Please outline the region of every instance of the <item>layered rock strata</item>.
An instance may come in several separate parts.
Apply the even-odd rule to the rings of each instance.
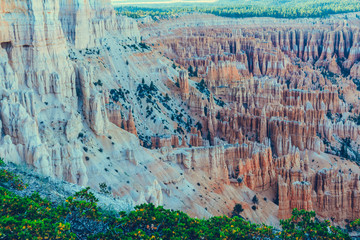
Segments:
[[[358,102],[353,96],[359,94],[356,90],[359,27],[357,18],[352,17],[346,25],[339,19],[331,19],[325,22],[297,20],[272,20],[278,23],[277,27],[265,19],[247,20],[239,20],[213,17],[209,15],[188,14],[180,17],[181,21],[177,23],[171,19],[164,20],[160,23],[142,23],[142,33],[149,36],[146,41],[154,46],[185,69],[196,69],[194,76],[190,77],[190,89],[185,100],[192,116],[197,116],[196,128],[188,132],[187,143],[197,149],[207,149],[209,144],[216,150],[218,145],[231,144],[238,147],[228,147],[223,150],[229,181],[220,178],[222,183],[237,186],[245,186],[257,192],[273,192],[272,196],[279,205],[278,218],[288,218],[293,208],[297,208],[316,211],[321,218],[330,217],[330,208],[335,206],[345,214],[335,214],[334,221],[340,222],[358,217],[357,210],[357,186],[359,181],[356,177],[358,167],[352,165],[350,173],[356,174],[348,177],[343,164],[338,165],[329,154],[341,155],[357,161],[358,157],[360,127],[353,119],[356,118]],[[201,157],[182,157],[180,161],[189,169],[192,162]],[[333,179],[332,183],[324,183],[318,178]],[[198,141],[199,134],[205,147],[199,148]],[[223,170],[220,166],[216,172],[220,174]],[[307,150],[314,159],[309,160]],[[213,159],[211,153],[207,159]]]
[[[321,218],[334,217],[333,221],[339,223],[359,217],[359,168],[346,159],[358,160],[360,130],[357,120],[359,109],[357,82],[359,75],[359,19],[350,15],[345,25],[343,16],[322,20],[227,19],[206,15],[186,14],[176,19],[171,18],[143,23],[140,30],[134,20],[116,15],[110,1],[61,0],[16,2],[0,0],[0,116],[1,122],[0,155],[8,161],[26,165],[42,174],[97,189],[100,183],[106,182],[114,195],[129,200],[129,205],[150,202],[174,209],[181,209],[194,216],[203,217],[230,213],[236,202],[244,205],[243,216],[253,221],[276,224],[279,218],[289,218],[292,208],[315,210]],[[251,199],[256,193],[261,200],[256,213],[251,208]],[[140,35],[146,40],[140,44]]]

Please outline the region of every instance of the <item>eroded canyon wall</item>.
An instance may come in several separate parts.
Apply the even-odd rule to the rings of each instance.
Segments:
[[[359,167],[344,158],[355,160],[359,158],[360,127],[355,120],[359,113],[359,104],[357,88],[359,51],[358,41],[359,35],[358,19],[350,16],[346,25],[342,16],[325,20],[293,20],[255,19],[241,20],[221,18],[210,15],[185,14],[178,19],[165,19],[138,24],[135,20],[116,15],[110,1],[57,0],[39,1],[0,1],[0,72],[1,94],[0,107],[1,129],[0,155],[8,161],[26,165],[43,174],[97,189],[100,182],[107,183],[114,195],[128,200],[132,204],[151,202],[175,209],[181,209],[195,216],[210,216],[230,213],[235,203],[242,203],[245,210],[243,214],[249,220],[276,224],[279,218],[288,218],[295,207],[315,211],[322,218],[334,217],[333,221],[340,223],[347,219],[359,218]],[[262,199],[256,211],[251,210],[251,199],[256,194]]]
[[[191,131],[192,136],[201,134],[203,143],[215,146],[225,144],[239,144],[241,150],[224,151],[230,184],[236,185],[240,182],[256,192],[273,191],[274,200],[279,206],[278,218],[288,218],[293,208],[314,210],[322,217],[326,218],[333,214],[333,220],[340,222],[358,217],[357,210],[358,167],[354,165],[347,169],[343,163],[333,163],[339,159],[331,154],[359,161],[359,125],[353,119],[357,117],[358,99],[359,94],[356,90],[356,69],[359,49],[358,40],[359,35],[358,20],[353,16],[346,25],[341,19],[317,20],[275,20],[276,26],[265,19],[239,20],[214,17],[210,15],[189,14],[181,17],[181,21],[164,20],[160,23],[143,23],[142,28],[144,35],[150,35],[145,42],[152,44],[179,65],[188,70],[190,75],[190,90],[185,98],[192,114],[201,117],[195,129]],[[258,148],[258,153],[247,155],[243,146],[253,146],[254,141],[262,144],[267,148]],[[342,214],[329,210],[336,207]],[[323,179],[331,179],[331,183]]]

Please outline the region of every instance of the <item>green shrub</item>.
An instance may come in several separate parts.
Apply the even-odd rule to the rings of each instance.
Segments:
[[[26,188],[26,186],[23,182],[19,176],[5,169],[1,169],[1,168],[6,166],[6,165],[3,159],[0,159],[0,184],[4,185],[5,184],[9,184],[14,188],[18,190],[22,190]]]
[[[42,239],[75,239],[75,234],[70,231],[70,224],[63,221],[67,211],[63,206],[53,207],[47,200],[41,199],[38,194],[34,194],[29,197],[20,197],[5,189],[0,187],[0,200],[1,204],[0,213],[0,238],[9,239],[33,239],[37,238]]]
[[[329,221],[327,220],[323,222],[315,221],[315,212],[313,211],[298,210],[295,208],[292,213],[292,218],[285,220],[280,220],[280,223],[283,229],[283,230],[280,234],[281,239],[350,239],[350,237],[337,228],[331,226]]]
[[[233,218],[235,216],[240,216],[240,215],[244,210],[241,204],[235,204],[234,208],[233,209],[232,214]]]
[[[348,235],[331,226],[328,221],[318,222],[314,220],[315,213],[294,209],[291,219],[281,221],[283,232],[275,231],[271,226],[252,224],[236,216],[232,218],[224,216],[201,219],[192,218],[180,211],[167,210],[160,206],[156,207],[152,204],[142,204],[129,213],[120,212],[118,216],[103,214],[98,207],[96,198],[89,188],[84,189],[67,199],[65,204],[55,206],[35,193],[29,197],[20,197],[0,187],[0,200],[2,204],[0,211],[0,238],[13,239],[32,239],[36,238],[43,239],[73,239],[77,238],[82,239],[200,239],[350,239]],[[352,225],[357,226],[356,220]]]
[[[144,204],[136,207],[136,210],[129,213],[122,212],[121,217],[113,221],[110,230],[105,233],[101,233],[95,236],[94,239],[182,239],[243,239],[247,237],[254,238],[269,239],[275,237],[273,233],[273,228],[263,225],[252,224],[237,217],[231,218],[225,216],[217,217],[213,217],[207,220],[202,220],[190,217],[186,214],[180,211],[175,211],[167,210],[162,207],[156,207],[152,204]]]
[[[254,204],[258,204],[259,202],[259,200],[257,196],[255,194],[253,198],[252,197],[252,201]]]
[[[237,216],[244,210],[240,204],[235,205],[232,219],[226,216],[214,217],[207,219],[200,219],[192,218],[183,212],[168,210],[160,206],[156,207],[152,204],[142,204],[129,213],[123,212],[114,215],[103,211],[98,207],[98,200],[88,187],[67,198],[64,203],[54,204],[35,193],[30,196],[22,197],[0,186],[0,239],[125,239],[231,239],[351,239],[348,235],[330,225],[329,221],[321,222],[314,220],[315,212],[294,209],[292,218],[280,221],[283,231],[279,231],[270,226],[253,224]],[[360,225],[360,219],[350,223],[349,227],[355,229]],[[7,172],[7,176],[13,176],[13,173]],[[2,182],[6,182],[5,178],[1,178]],[[4,164],[1,159],[0,165]],[[9,181],[14,181],[8,177]]]

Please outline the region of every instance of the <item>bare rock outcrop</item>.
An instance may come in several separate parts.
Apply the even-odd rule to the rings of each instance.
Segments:
[[[175,19],[171,17],[157,21],[146,19],[139,23],[142,28],[140,34],[136,20],[116,15],[110,0],[102,1],[89,0],[9,1],[0,0],[0,156],[19,164],[26,164],[42,174],[97,189],[99,183],[106,182],[115,196],[130,198],[133,204],[149,202],[175,209],[186,210],[199,217],[228,213],[236,202],[249,202],[249,195],[259,194],[270,199],[263,205],[274,210],[259,210],[259,215],[246,213],[253,220],[286,218],[290,216],[292,208],[315,210],[319,217],[326,218],[333,216],[338,223],[360,217],[359,204],[359,168],[345,158],[355,160],[359,159],[360,128],[358,124],[359,105],[357,85],[359,76],[359,20],[351,15],[345,25],[340,18],[287,20],[267,19],[231,19],[202,14],[184,14]],[[206,208],[211,203],[214,209]]]
[[[184,99],[186,99],[189,93],[189,85],[188,72],[184,70],[183,70],[179,72],[179,85],[183,100]]]
[[[221,155],[225,156],[228,181],[221,180],[223,184],[239,187],[245,186],[254,191],[272,192],[279,205],[278,218],[288,218],[293,208],[315,210],[323,218],[330,217],[320,206],[331,206],[349,214],[337,214],[336,221],[340,222],[358,217],[357,211],[351,208],[357,200],[357,180],[350,180],[343,172],[346,166],[335,167],[335,163],[328,164],[333,157],[329,154],[356,159],[359,139],[359,127],[356,123],[358,101],[352,96],[358,95],[356,83],[358,76],[359,46],[358,42],[359,34],[358,19],[353,15],[346,25],[336,17],[323,21],[316,19],[310,21],[300,19],[283,21],[274,19],[276,23],[262,19],[245,20],[215,17],[207,14],[190,14],[179,17],[182,23],[171,18],[162,20],[160,24],[149,22],[142,25],[142,32],[149,36],[146,41],[185,69],[191,68],[196,69],[197,77],[189,77],[193,81],[198,82],[195,88],[189,88],[186,105],[193,116],[197,118],[196,128],[190,126],[183,135],[187,136],[187,143],[199,152],[227,144]],[[191,169],[197,158],[203,159],[186,150],[187,154],[178,154],[178,161],[187,169]],[[221,166],[214,164],[208,165],[200,171],[223,172]],[[329,179],[345,179],[329,183],[316,183],[324,171]],[[211,161],[223,162],[222,157],[215,154]],[[326,188],[326,195],[317,188]],[[321,165],[333,170],[323,171]],[[339,177],[329,173],[339,171]],[[332,188],[345,190],[338,191]]]

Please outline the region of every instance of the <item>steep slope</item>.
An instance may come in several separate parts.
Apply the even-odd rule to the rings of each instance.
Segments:
[[[18,163],[26,163],[41,173],[82,185],[97,187],[99,182],[107,182],[117,193],[127,182],[124,178],[126,170],[131,174],[141,174],[147,181],[138,180],[139,186],[132,185],[131,191],[137,191],[134,201],[143,202],[150,199],[155,203],[162,203],[162,195],[161,188],[153,175],[141,168],[137,168],[130,161],[134,159],[145,161],[156,162],[155,158],[140,146],[137,137],[111,124],[107,116],[109,88],[118,88],[119,84],[115,79],[115,69],[106,69],[113,63],[110,54],[110,47],[99,45],[100,41],[106,41],[108,31],[116,32],[112,38],[113,45],[135,44],[139,39],[136,23],[122,17],[116,18],[110,4],[100,5],[98,1],[48,1],[43,4],[39,2],[15,2],[1,1],[1,65],[2,91],[1,108],[2,136],[1,153],[6,160]],[[95,83],[104,81],[104,90]],[[129,194],[130,189],[126,189],[123,194]],[[125,65],[123,60],[119,64]]]
[[[25,164],[42,174],[74,183],[99,188],[99,183],[106,182],[114,194],[128,200],[130,205],[148,202],[165,205],[170,208],[183,209],[195,216],[206,216],[226,213],[231,209],[242,190],[231,188],[226,189],[227,195],[221,191],[208,194],[218,202],[212,209],[206,210],[207,202],[201,197],[207,195],[207,188],[196,184],[200,180],[187,174],[188,170],[178,163],[178,155],[187,154],[193,149],[187,149],[178,153],[167,152],[166,148],[159,152],[143,148],[140,143],[148,147],[151,142],[151,136],[170,135],[188,125],[186,117],[190,119],[189,115],[181,105],[181,94],[173,91],[174,80],[180,75],[180,69],[171,68],[172,62],[153,51],[148,46],[139,44],[140,35],[136,23],[130,19],[115,15],[108,2],[88,1],[21,1],[11,2],[3,0],[1,4],[0,24],[1,62],[1,136],[0,153],[6,160],[19,164]],[[232,195],[234,200],[228,202],[224,209],[224,203]],[[207,155],[215,151],[209,147]],[[214,180],[206,184],[216,186]],[[184,117],[176,118],[181,111]],[[249,217],[256,217],[249,210]],[[216,163],[214,167],[225,168]]]
[[[305,28],[303,22],[278,20],[279,29],[273,29],[273,19],[253,19],[245,26],[242,20],[223,19],[208,15],[185,15],[178,19],[140,23],[141,30],[134,20],[116,15],[109,1],[61,0],[11,2],[0,0],[0,65],[1,95],[0,106],[1,128],[0,155],[8,161],[26,165],[47,176],[94,188],[105,182],[115,195],[128,200],[132,205],[147,202],[163,205],[168,208],[181,209],[194,216],[203,217],[230,213],[235,203],[241,203],[245,210],[242,215],[252,221],[278,225],[278,219],[288,217],[293,207],[316,210],[321,218],[335,217],[334,221],[339,223],[359,217],[358,166],[331,154],[347,153],[347,158],[357,159],[360,129],[350,118],[359,113],[359,103],[354,90],[358,57],[357,53],[358,19],[348,19],[349,26],[344,25],[344,20],[333,18],[323,23],[309,19]],[[260,200],[256,211],[252,210],[252,198],[256,193]],[[312,29],[312,24],[318,27],[318,32]],[[320,49],[321,44],[327,46],[327,50]],[[342,211],[332,212],[336,207]]]
[[[188,70],[191,76],[189,80],[190,90],[186,90],[185,99],[193,116],[197,115],[200,119],[196,129],[190,133],[196,138],[192,141],[191,146],[221,145],[225,143],[238,144],[261,143],[272,150],[268,155],[264,149],[257,151],[268,156],[259,161],[254,155],[250,161],[244,153],[244,149],[238,150],[239,155],[223,154],[225,158],[230,182],[237,182],[237,178],[252,190],[269,192],[279,206],[278,218],[286,218],[290,216],[292,208],[313,209],[322,217],[326,218],[331,216],[333,221],[340,222],[358,217],[358,181],[359,167],[333,155],[359,161],[360,128],[356,120],[359,107],[359,92],[355,90],[357,62],[359,61],[358,28],[358,19],[353,15],[344,20],[345,16],[334,16],[328,20],[310,19],[303,20],[249,19],[244,20],[220,18],[209,15],[187,14],[175,17],[152,22],[141,22],[142,35],[146,37],[146,42],[184,68]],[[333,209],[342,209],[335,213]]]

